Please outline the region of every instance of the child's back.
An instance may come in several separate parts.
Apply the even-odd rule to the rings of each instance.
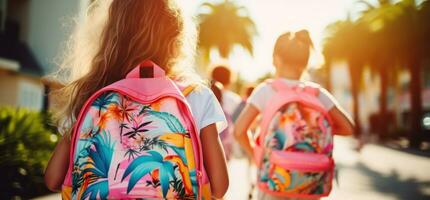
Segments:
[[[55,110],[58,118],[65,122],[62,128],[66,134],[59,142],[45,172],[45,180],[49,189],[56,191],[60,190],[69,165],[70,152],[73,144],[70,140],[73,126],[85,102],[95,93],[105,87],[125,78],[131,70],[145,60],[151,60],[163,69],[168,77],[177,84],[182,86],[201,85],[200,80],[190,67],[192,62],[186,62],[192,58],[196,42],[191,20],[186,18],[175,0],[96,0],[90,5],[85,21],[77,27],[75,34],[71,38],[70,49],[66,51],[63,67],[65,73],[58,73],[66,76],[67,83],[65,87],[56,92],[56,101],[59,105]],[[226,122],[219,105],[208,88],[204,87],[198,87],[185,98],[190,107],[193,118],[196,123],[198,136],[201,143],[203,160],[211,185],[212,195],[219,198],[223,196],[228,186],[228,179],[225,159],[219,139],[218,132],[222,131]],[[159,88],[161,85],[133,85],[131,89],[134,87]],[[108,109],[105,105],[100,105],[100,111]],[[145,132],[146,129],[140,129],[136,131]],[[92,177],[87,177],[90,183]],[[135,131],[126,136],[133,135]],[[147,78],[143,72],[143,78]]]
[[[288,198],[298,198],[305,197],[318,198],[329,194],[331,186],[331,175],[332,163],[331,158],[332,144],[332,134],[352,134],[352,123],[339,106],[334,98],[323,88],[314,83],[299,81],[302,74],[306,68],[309,58],[312,42],[307,31],[301,31],[294,34],[288,33],[281,35],[276,42],[273,55],[273,62],[276,69],[276,79],[272,81],[267,81],[259,85],[248,99],[248,103],[239,117],[235,125],[235,134],[241,145],[254,160],[259,170],[258,182],[259,190],[259,199],[277,199],[277,197]],[[261,114],[262,118],[259,136],[255,142],[248,139],[247,132],[255,118]],[[299,171],[309,172],[310,168],[314,172],[312,177]]]

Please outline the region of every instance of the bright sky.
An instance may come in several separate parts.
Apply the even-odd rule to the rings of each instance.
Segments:
[[[253,20],[255,21],[259,34],[254,42],[254,57],[252,57],[241,49],[237,48],[227,61],[245,80],[251,81],[256,79],[273,69],[272,64],[272,51],[276,38],[282,33],[288,31],[297,31],[301,29],[305,29],[309,30],[316,46],[316,50],[312,56],[310,64],[311,67],[319,66],[324,62],[321,53],[322,45],[322,41],[324,37],[324,29],[330,23],[340,19],[345,19],[349,12],[354,16],[364,7],[355,0],[235,0],[241,5],[247,7]],[[183,0],[189,12],[196,13],[198,6],[203,2],[219,2],[224,0]],[[220,58],[216,58],[212,61],[219,62]]]

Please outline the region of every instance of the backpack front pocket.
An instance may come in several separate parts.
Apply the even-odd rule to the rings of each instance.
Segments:
[[[331,180],[332,180],[334,164],[332,158],[325,155],[319,154],[294,152],[276,151],[272,151],[268,157],[269,162],[263,162],[262,170],[259,173],[259,188],[264,191],[273,195],[287,197],[318,197],[327,196],[331,189]]]

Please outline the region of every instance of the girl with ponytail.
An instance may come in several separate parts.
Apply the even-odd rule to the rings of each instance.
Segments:
[[[287,32],[278,37],[273,52],[273,64],[276,69],[276,80],[280,80],[283,84],[293,88],[297,86],[310,86],[318,90],[318,99],[327,111],[328,115],[332,120],[332,133],[340,135],[351,135],[353,131],[353,126],[352,122],[348,116],[339,105],[335,99],[328,91],[317,84],[300,80],[303,73],[306,69],[313,43],[307,30],[302,30],[295,33]],[[271,103],[275,101],[273,98],[277,91],[269,80],[262,83],[256,88],[248,99],[247,104],[236,122],[234,133],[239,143],[245,150],[251,158],[255,158],[255,154],[254,149],[256,145],[253,139],[249,138],[247,133],[252,123],[258,115],[264,113]],[[276,197],[271,194],[259,191],[259,199],[287,199],[283,198]],[[265,141],[266,137],[261,141]],[[294,197],[292,199],[298,199]]]

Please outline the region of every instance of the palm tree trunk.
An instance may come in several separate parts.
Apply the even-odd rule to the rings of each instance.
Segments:
[[[350,62],[349,65],[349,69],[351,81],[351,90],[353,101],[353,119],[355,124],[354,131],[354,135],[357,137],[361,135],[362,128],[361,124],[360,115],[359,94],[359,85],[361,77],[361,73],[357,73],[359,70],[359,65],[352,62]]]
[[[353,119],[355,124],[354,131],[354,135],[357,136],[361,135],[361,129],[362,131],[360,118],[359,103],[359,93],[358,89],[354,86],[352,86],[353,107]]]
[[[412,147],[419,147],[420,142],[421,138],[421,129],[422,129],[421,125],[422,109],[423,111],[422,104],[422,93],[421,78],[422,80],[421,73],[421,68],[420,64],[419,59],[415,58],[411,60],[411,61],[408,67],[410,72],[411,77],[410,88],[411,105],[410,122],[410,128],[409,139]]]
[[[331,64],[333,64],[329,61],[327,61],[325,65],[325,83],[326,89],[330,92],[332,92],[332,80],[331,71],[332,69]]]
[[[391,123],[388,121],[387,114],[387,100],[388,80],[388,75],[386,69],[387,69],[385,65],[381,65],[379,69],[380,77],[380,89],[379,108],[378,125],[379,123],[378,132],[379,136],[382,137],[386,136],[388,133],[388,123]]]

